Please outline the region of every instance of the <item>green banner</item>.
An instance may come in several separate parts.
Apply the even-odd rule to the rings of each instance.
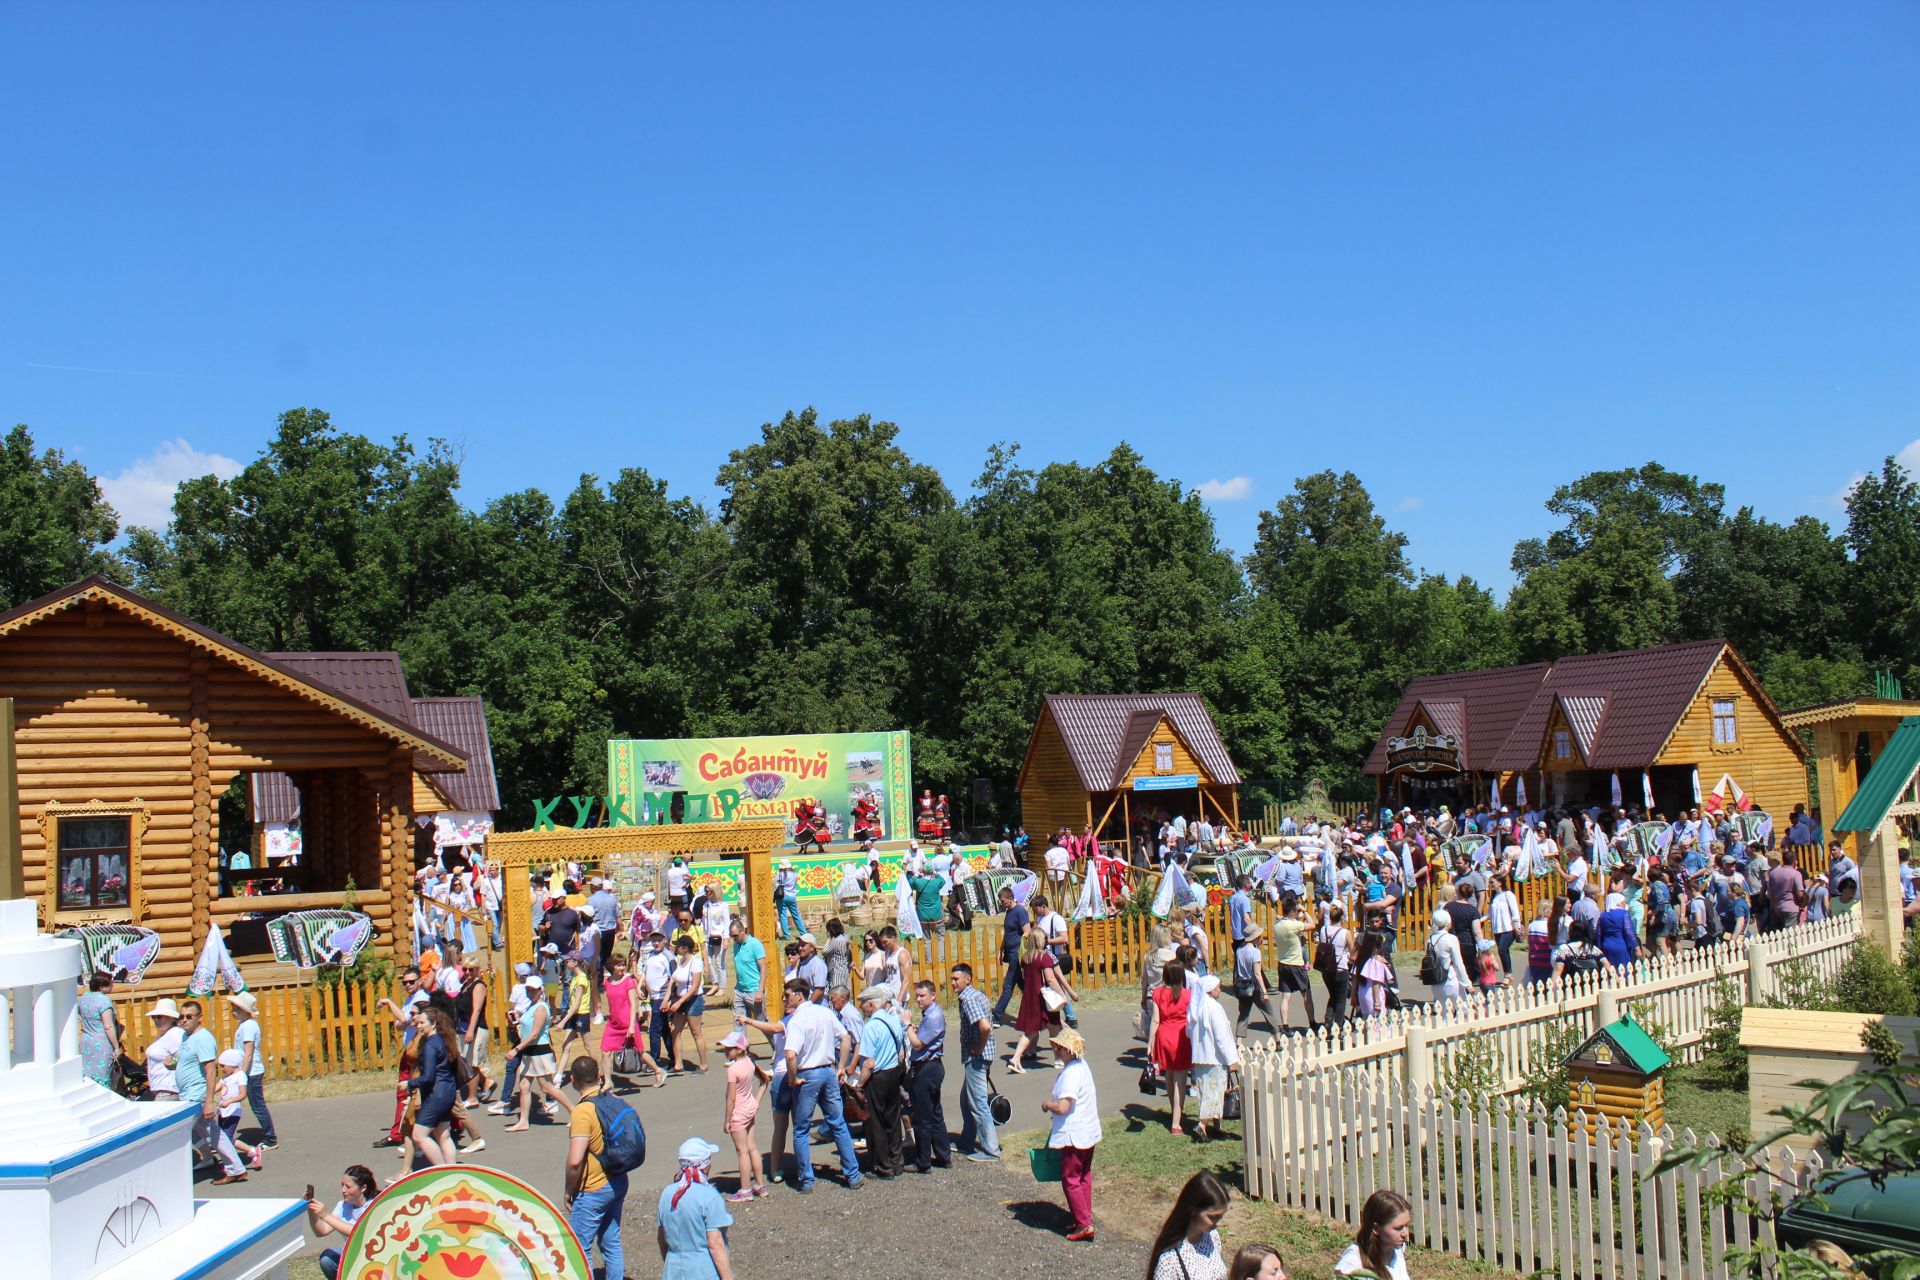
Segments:
[[[825,807],[835,839],[848,838],[853,803],[865,793],[879,800],[881,822],[887,839],[910,835],[910,735],[905,731],[886,732],[674,740],[610,740],[608,795],[639,823],[659,822],[680,795],[681,821],[690,823],[791,817],[798,801],[811,800]]]

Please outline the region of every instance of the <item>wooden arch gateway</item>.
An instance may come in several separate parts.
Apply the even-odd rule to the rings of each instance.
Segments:
[[[785,823],[775,820],[749,821],[494,833],[487,843],[488,856],[500,864],[508,963],[532,962],[535,951],[532,920],[532,875],[534,868],[576,862],[607,875],[621,886],[622,911],[631,911],[641,885],[650,888],[662,880],[664,867],[674,856],[737,859],[741,862],[741,901],[749,928],[766,946],[770,956],[776,954],[776,924],[772,894],[773,848],[786,839]],[[664,903],[664,887],[656,891]]]

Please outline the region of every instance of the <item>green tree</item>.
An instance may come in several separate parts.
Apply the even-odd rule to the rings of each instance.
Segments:
[[[416,612],[463,582],[473,569],[469,538],[471,518],[457,502],[458,465],[437,440],[420,457],[403,435],[388,446],[334,429],[326,413],[300,408],[281,415],[276,433],[259,458],[228,482],[209,476],[184,482],[176,494],[173,521],[165,542],[149,536],[130,546],[141,584],[181,611],[253,646],[270,650],[374,649],[391,646]]]
[[[1853,556],[1848,595],[1853,617],[1863,636],[1864,657],[1870,666],[1891,668],[1907,688],[1920,688],[1920,485],[1900,463],[1888,456],[1878,474],[1866,476],[1853,487],[1847,498],[1848,521],[1846,539]]]
[[[1507,606],[1520,657],[1531,660],[1652,645],[1674,640],[1680,633],[1680,596],[1672,579],[1718,523],[1724,496],[1723,487],[1649,463],[1640,468],[1590,473],[1557,489],[1545,506],[1564,523],[1546,538],[1524,540],[1515,546],[1511,564],[1518,580]]]
[[[118,535],[118,518],[87,469],[55,449],[37,451],[28,427],[18,424],[0,440],[0,609],[6,609],[48,593],[92,573],[124,578],[126,566],[106,548]]]

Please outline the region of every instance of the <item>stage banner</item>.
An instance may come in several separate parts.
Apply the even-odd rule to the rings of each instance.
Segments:
[[[676,802],[680,807],[679,820],[689,823],[777,818],[790,821],[796,803],[805,798],[825,807],[833,839],[844,839],[851,828],[851,807],[861,795],[871,794],[879,803],[886,838],[904,838],[910,834],[911,736],[905,731],[672,740],[610,740],[608,802],[644,825],[666,820]]]

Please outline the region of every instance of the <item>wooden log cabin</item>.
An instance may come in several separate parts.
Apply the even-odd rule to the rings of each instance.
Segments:
[[[1240,775],[1200,694],[1188,692],[1163,694],[1047,695],[1040,710],[1018,778],[1022,820],[1031,838],[1028,858],[1036,866],[1061,828],[1077,833],[1090,826],[1103,843],[1126,843],[1143,814],[1163,812],[1196,820],[1203,816],[1216,826],[1237,826]]]
[[[467,762],[456,748],[353,697],[317,682],[117,584],[95,576],[0,615],[0,696],[14,699],[21,859],[26,893],[39,903],[42,927],[111,922],[143,924],[161,935],[162,953],[147,977],[165,984],[187,978],[212,923],[228,926],[268,904],[276,911],[339,905],[349,876],[357,888],[358,907],[374,919],[380,951],[403,956],[409,947],[415,762],[438,770],[462,771]],[[240,773],[281,770],[298,782],[310,833],[301,891],[265,898],[221,895],[219,797]]]
[[[1420,677],[1411,682],[1382,732],[1364,771],[1376,777],[1382,804],[1420,807],[1500,802],[1517,808],[1523,786],[1528,807],[1609,805],[1617,776],[1623,804],[1675,817],[1715,796],[1730,808],[1744,798],[1775,817],[1781,833],[1792,808],[1808,800],[1805,748],[1739,654],[1723,639],[1562,658],[1528,666]]]

